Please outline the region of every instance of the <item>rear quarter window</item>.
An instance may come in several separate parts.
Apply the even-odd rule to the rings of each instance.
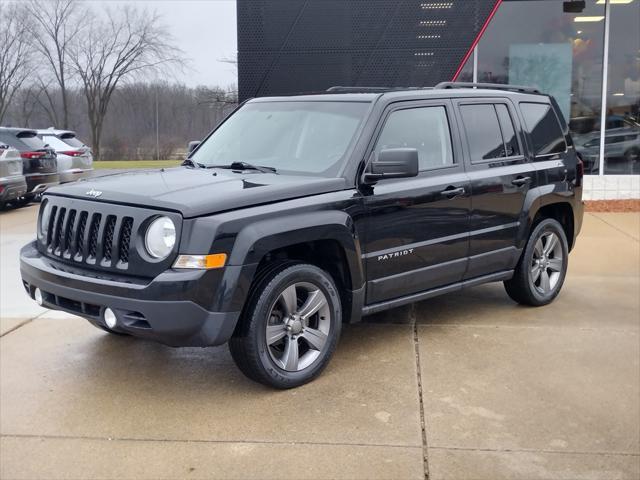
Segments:
[[[567,147],[561,127],[557,117],[549,104],[522,102],[520,106],[523,116],[533,144],[533,148],[535,156],[540,156],[561,153],[566,151]]]

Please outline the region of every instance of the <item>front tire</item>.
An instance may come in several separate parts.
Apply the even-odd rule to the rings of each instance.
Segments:
[[[518,264],[515,270],[513,278],[503,283],[507,293],[513,300],[523,305],[536,306],[546,305],[553,301],[559,293],[565,279],[568,263],[568,244],[564,230],[560,223],[554,219],[543,219],[533,230]]]
[[[309,382],[319,375],[328,363],[337,345],[342,325],[342,313],[339,293],[331,276],[323,270],[313,265],[300,263],[294,264],[288,263],[275,268],[261,278],[255,286],[235,332],[229,343],[231,354],[237,366],[249,379],[280,389],[293,388]]]

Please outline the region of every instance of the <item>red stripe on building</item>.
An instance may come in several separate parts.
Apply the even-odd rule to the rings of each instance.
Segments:
[[[495,4],[493,9],[487,18],[483,26],[466,54],[463,59],[454,75],[452,81],[456,82],[470,56],[472,55],[473,51],[478,44],[483,35],[500,6],[503,0],[496,0],[496,4]]]

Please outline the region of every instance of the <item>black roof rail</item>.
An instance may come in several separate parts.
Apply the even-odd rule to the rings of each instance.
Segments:
[[[524,93],[539,94],[543,94],[537,88],[525,86],[511,85],[505,84],[483,83],[461,82],[442,82],[433,87],[437,89],[472,88],[481,88],[488,89],[512,91]]]
[[[367,87],[345,86],[332,86],[326,90],[326,92],[333,93],[382,93],[390,91],[390,87]]]
[[[418,90],[433,89],[433,87],[365,87],[351,86],[347,87],[343,86],[334,86],[327,89],[326,92],[331,93],[382,93],[400,91],[407,91]]]

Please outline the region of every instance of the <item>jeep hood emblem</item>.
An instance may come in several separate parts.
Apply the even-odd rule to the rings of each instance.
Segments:
[[[94,189],[92,189],[88,191],[87,190],[86,195],[96,198],[100,197],[102,195],[102,191],[98,191]]]

